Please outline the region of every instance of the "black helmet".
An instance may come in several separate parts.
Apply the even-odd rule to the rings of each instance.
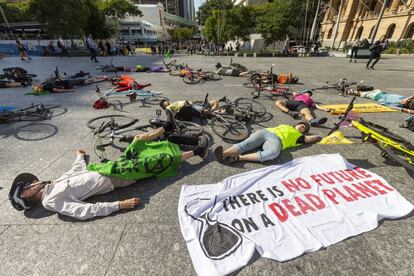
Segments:
[[[9,193],[9,200],[10,200],[13,207],[17,210],[22,211],[26,209],[30,209],[34,205],[32,204],[26,200],[20,197],[21,193],[25,187],[31,185],[34,181],[38,181],[38,179],[35,175],[28,173],[22,173],[17,176],[14,180]]]
[[[221,63],[217,63],[216,65],[216,69],[218,69],[222,67]]]
[[[304,134],[306,134],[310,131],[311,125],[306,121],[300,121],[302,122],[298,122],[298,123],[294,125],[296,126],[301,124],[305,125],[306,130],[305,130]]]

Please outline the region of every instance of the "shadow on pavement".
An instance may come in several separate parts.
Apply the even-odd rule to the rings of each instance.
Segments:
[[[54,136],[58,133],[58,127],[50,123],[38,122],[32,122],[27,124],[16,127],[10,126],[9,127],[10,123],[5,127],[0,127],[0,135],[2,138],[6,138],[13,135],[16,139],[23,141],[38,141],[47,139]]]

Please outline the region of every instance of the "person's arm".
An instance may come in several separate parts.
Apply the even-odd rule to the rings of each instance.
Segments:
[[[307,144],[314,143],[318,142],[322,140],[322,137],[318,135],[307,135],[303,136],[304,138],[304,143]]]
[[[403,112],[410,114],[414,114],[414,110],[406,108],[402,108],[400,109],[402,113]]]
[[[81,220],[86,220],[95,217],[103,216],[107,216],[114,212],[124,209],[130,209],[136,207],[141,201],[137,198],[132,198],[127,200],[112,202],[98,202],[93,204],[80,201],[63,202],[63,204],[58,204],[63,207],[59,210],[54,210],[61,214],[65,215]]]

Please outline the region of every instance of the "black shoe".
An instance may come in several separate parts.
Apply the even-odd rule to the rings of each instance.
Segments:
[[[210,140],[208,136],[206,135],[202,135],[199,139],[199,147],[203,148],[202,149],[202,154],[201,152],[200,157],[204,160],[208,157],[208,153],[210,145]]]
[[[224,97],[218,100],[220,102],[226,102],[227,97],[225,95]]]
[[[224,159],[223,154],[223,147],[221,146],[217,146],[214,150],[214,152],[216,159],[219,163],[223,163]]]
[[[292,118],[297,119],[299,116],[299,112],[295,111],[289,111],[286,113],[292,117]]]
[[[375,70],[375,69],[372,65],[370,68],[371,70]]]
[[[367,65],[366,68],[366,70],[369,70],[370,69]]]

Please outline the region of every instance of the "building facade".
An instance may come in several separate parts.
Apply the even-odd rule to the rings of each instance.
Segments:
[[[236,0],[233,2],[236,6],[237,5],[241,4],[247,6],[251,5],[267,3],[272,2],[272,0]]]
[[[414,0],[329,0],[325,15],[322,21],[319,36],[323,46],[331,47],[333,40],[335,39],[334,48],[341,48],[357,39],[368,39],[369,41],[378,39],[384,34],[390,41],[395,41],[403,39],[413,39],[414,31]],[[374,37],[374,31],[383,3],[386,3],[386,5],[382,19],[378,27],[378,30]],[[339,20],[339,25],[336,38],[334,38],[336,23],[338,19],[338,14],[341,14]],[[341,1],[343,1],[342,6],[342,11],[340,12]]]
[[[133,2],[135,4],[156,4],[160,3],[165,7],[165,11],[172,14],[179,16],[179,0],[134,0],[130,1]]]

